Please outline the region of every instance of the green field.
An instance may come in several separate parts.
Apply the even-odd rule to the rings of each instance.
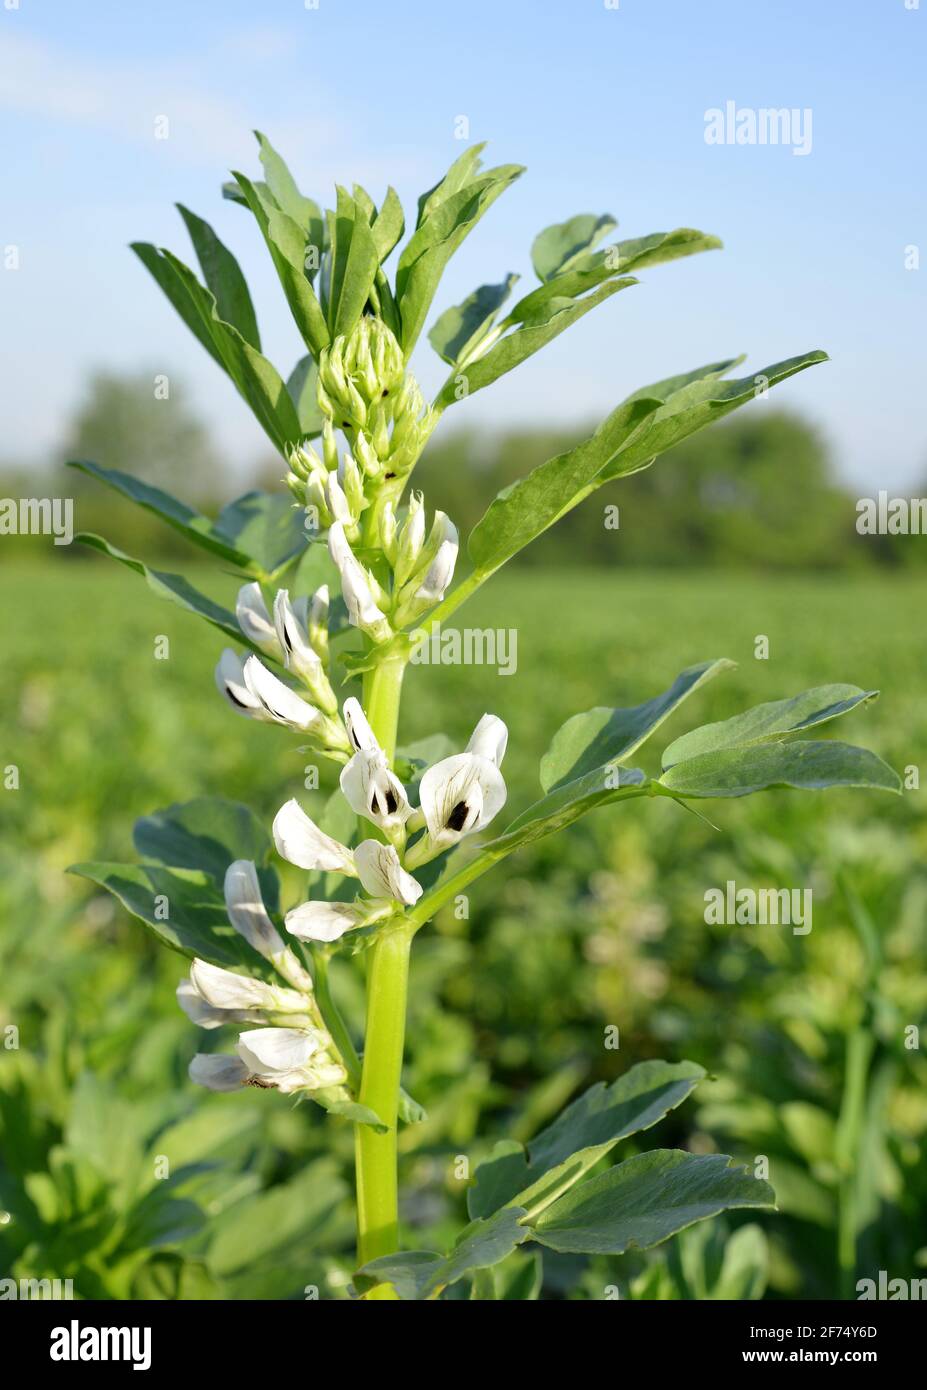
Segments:
[[[699,1060],[716,1078],[656,1133],[658,1143],[767,1159],[780,1210],[747,1223],[738,1242],[753,1282],[739,1284],[733,1256],[719,1284],[707,1227],[640,1257],[550,1257],[544,1274],[551,1294],[600,1299],[609,1283],[639,1295],[837,1295],[881,1268],[910,1279],[927,1263],[927,1065],[903,1030],[927,1024],[927,818],[921,789],[900,797],[844,791],[713,803],[716,829],[670,802],[642,801],[607,810],[511,859],[475,889],[468,922],[446,912],[417,942],[406,1083],[430,1115],[403,1135],[409,1245],[426,1248],[459,1226],[463,1188],[454,1159],[477,1160],[500,1136],[526,1137],[575,1090],[652,1055]],[[82,1296],[302,1297],[308,1283],[341,1297],[351,1270],[350,1130],[323,1128],[319,1111],[275,1095],[207,1096],[184,1079],[196,1037],[172,999],[184,965],[148,941],[140,924],[64,870],[76,860],[130,858],[133,819],[167,803],[213,794],[247,801],[268,818],[304,784],[299,739],[234,716],[214,689],[212,670],[224,640],[104,560],[2,568],[3,766],[18,768],[19,787],[0,797],[0,1038],[13,1024],[19,1044],[0,1049],[0,1212],[0,1272],[71,1277]],[[869,746],[900,770],[922,766],[927,726],[922,640],[923,582],[912,578],[528,570],[503,577],[459,613],[459,623],[517,632],[517,671],[508,677],[482,666],[409,668],[400,739],[410,742],[442,729],[463,742],[484,709],[500,714],[511,728],[505,770],[513,813],[538,795],[537,762],[561,722],[591,705],[634,705],[664,689],[683,666],[724,655],[739,667],[693,698],[640,759],[649,770],[664,743],[693,725],[833,680],[882,689],[881,700],[845,723],[837,737]],[[814,888],[814,930],[705,925],[704,892],[727,882]],[[168,1133],[191,1167],[162,1203],[151,1166]],[[357,966],[343,964],[334,980],[349,1015],[359,1019],[363,986]],[[215,574],[192,569],[192,582],[215,593]],[[864,1019],[875,1044],[862,1059],[858,1039]],[[608,1026],[621,1030],[618,1051],[603,1044]],[[754,657],[757,636],[768,637],[769,659]],[[299,895],[298,876],[284,880],[287,902]],[[154,658],[160,637],[169,638],[169,660]]]

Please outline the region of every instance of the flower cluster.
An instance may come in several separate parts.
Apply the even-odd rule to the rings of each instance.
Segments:
[[[483,715],[464,752],[435,763],[408,789],[401,783],[357,699],[347,698],[340,713],[330,676],[328,588],[295,600],[281,588],[269,608],[259,583],[250,582],[239,591],[235,616],[250,645],[283,666],[302,689],[280,680],[254,651],[243,659],[231,648],[223,652],[215,672],[218,688],[238,714],[305,732],[314,748],[342,764],[340,788],[353,812],[375,829],[351,848],[328,835],[291,799],[273,821],[273,840],[282,858],[306,871],[332,873],[358,881],[353,898],[309,899],[285,913],[285,929],[299,942],[332,943],[351,930],[372,926],[413,906],[424,892],[413,872],[492,820],[506,800],[501,768],[508,732],[497,716]],[[337,338],[319,361],[319,402],[325,419],[321,456],[306,445],[291,453],[289,487],[327,533],[329,554],[338,572],[348,619],[374,645],[384,644],[441,600],[452,580],[458,552],[458,532],[445,513],[435,512],[429,529],[422,496],[413,492],[401,518],[398,509],[404,483],[432,424],[391,331],[379,320],[366,316],[349,339]],[[281,982],[272,983],[196,960],[177,995],[190,1020],[207,1029],[230,1023],[257,1025],[240,1034],[234,1055],[198,1055],[190,1067],[192,1079],[213,1089],[232,1090],[244,1083],[310,1093],[323,1104],[346,1097],[347,1072],[314,997],[312,978],[293,949],[285,944],[264,907],[254,865],[240,861],[230,866],[224,887],[231,924],[270,962]],[[353,451],[338,462],[335,425],[345,432]]]
[[[357,699],[349,698],[343,707],[344,722],[354,753],[341,772],[340,788],[353,812],[377,828],[382,838],[365,838],[351,848],[325,833],[292,798],[276,813],[272,838],[282,858],[306,871],[334,873],[358,880],[359,890],[351,901],[315,899],[304,902],[285,913],[285,929],[299,941],[331,943],[353,929],[368,926],[416,904],[423,890],[411,871],[487,825],[504,805],[506,790],[500,767],[507,743],[506,725],[492,714],[482,716],[464,752],[436,762],[420,777],[417,808],[391,767]],[[239,860],[229,866],[225,881],[226,907],[231,924],[275,969],[280,985],[196,960],[177,990],[178,1002],[194,1024],[207,1029],[242,1023],[258,1025],[239,1034],[236,1054],[197,1054],[190,1066],[191,1079],[213,1090],[234,1090],[245,1084],[310,1093],[323,1102],[350,1098],[345,1086],[348,1074],[314,1000],[312,976],[275,928],[264,904],[254,863]]]
[[[317,397],[323,420],[321,456],[307,440],[290,451],[287,486],[307,512],[313,529],[326,532],[334,522],[342,523],[351,541],[357,541],[362,514],[372,505],[377,512],[385,502],[398,497],[434,425],[433,411],[425,407],[422,394],[412,374],[406,374],[402,348],[383,320],[365,314],[349,337],[339,336],[320,354]],[[350,452],[339,459],[334,430],[340,429],[349,443]]]
[[[329,593],[324,585],[311,596],[291,601],[287,589],[277,591],[271,616],[258,583],[245,584],[239,592],[235,613],[244,636],[295,675],[308,692],[309,701],[273,674],[255,653],[242,660],[231,647],[222,652],[215,674],[217,687],[238,714],[268,722],[274,722],[308,733],[321,752],[343,762],[351,750],[327,671],[329,659],[328,626]]]
[[[345,1086],[347,1071],[324,1024],[314,997],[312,978],[291,948],[284,943],[265,908],[254,863],[242,860],[229,864],[224,886],[227,913],[234,928],[272,965],[281,985],[196,960],[177,990],[178,1003],[194,1024],[206,1029],[241,1023],[259,1025],[239,1034],[236,1054],[197,1054],[190,1065],[190,1079],[213,1090],[230,1091],[247,1084],[289,1092],[300,1091],[315,1092],[332,1101],[350,1098]]]
[[[285,926],[292,935],[302,940],[332,942],[349,930],[368,925],[416,903],[423,890],[410,871],[426,863],[468,835],[483,829],[505,804],[506,790],[500,767],[508,738],[505,724],[489,713],[479,721],[465,752],[437,762],[423,773],[418,788],[419,805],[415,807],[376,739],[357,699],[350,698],[344,704],[344,719],[355,752],[340,774],[341,791],[355,814],[378,828],[382,838],[364,838],[352,850],[327,834],[291,799],[280,809],[273,823],[273,839],[282,858],[304,870],[333,872],[359,881],[361,892],[351,901],[309,900],[286,913]]]

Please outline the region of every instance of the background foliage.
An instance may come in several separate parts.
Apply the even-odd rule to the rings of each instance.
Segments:
[[[407,1233],[418,1248],[441,1248],[465,1218],[460,1157],[474,1167],[500,1136],[527,1139],[574,1093],[651,1055],[700,1061],[713,1075],[643,1143],[767,1159],[780,1210],[698,1228],[644,1256],[593,1259],[545,1254],[545,1297],[853,1296],[854,1279],[879,1271],[913,1278],[924,1263],[926,1103],[923,1053],[902,1048],[902,1028],[926,1021],[924,819],[919,790],[898,799],[837,792],[801,797],[783,792],[715,808],[720,831],[663,800],[608,809],[509,860],[473,891],[469,921],[446,909],[415,945],[407,1087],[428,1108],[428,1121],[402,1132]],[[344,1296],[352,1264],[350,1129],[277,1095],[205,1096],[185,1080],[196,1037],[172,998],[184,964],[161,950],[111,900],[62,874],[75,860],[131,857],[131,824],[138,813],[204,793],[250,800],[266,818],[302,785],[305,757],[276,730],[228,717],[211,684],[219,637],[100,562],[8,566],[4,576],[4,761],[20,767],[20,788],[0,797],[0,1039],[15,1024],[19,1045],[0,1052],[0,1270],[18,1277],[72,1277],[79,1296],[264,1297]],[[481,709],[493,708],[512,728],[506,771],[513,811],[536,797],[536,757],[567,714],[595,703],[634,704],[663,688],[681,665],[721,654],[741,665],[694,697],[700,703],[665,733],[837,676],[886,691],[858,725],[859,737],[899,769],[916,763],[924,734],[919,581],[903,576],[573,570],[516,567],[468,607],[466,623],[518,631],[518,672],[505,678],[484,667],[410,667],[403,718],[409,737],[440,728],[463,740]],[[806,937],[779,927],[706,926],[704,892],[726,883],[814,888],[814,926]],[[536,1289],[536,1265],[517,1251],[497,1275],[522,1298]],[[354,1021],[361,1020],[360,978],[341,968],[334,983]],[[193,564],[192,581],[228,603],[229,584]],[[770,637],[769,661],[754,660],[754,637]],[[155,638],[170,638],[170,659],[155,660]],[[621,1048],[605,1046],[616,1025]]]

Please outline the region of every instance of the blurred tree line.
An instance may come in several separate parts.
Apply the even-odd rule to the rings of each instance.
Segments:
[[[762,403],[675,447],[653,467],[602,488],[525,552],[519,563],[529,565],[745,566],[754,568],[831,570],[870,564],[911,565],[925,550],[905,536],[860,536],[856,530],[856,499],[837,479],[825,443],[815,429],[795,414]],[[172,379],[168,396],[158,390],[159,378],[149,371],[126,376],[100,370],[92,376],[53,467],[41,472],[0,465],[0,496],[74,496],[76,529],[98,531],[130,552],[152,557],[189,555],[189,546],[175,533],[78,471],[62,469],[65,459],[87,459],[137,475],[211,514],[219,510],[235,490],[182,387]],[[572,447],[594,428],[594,423],[560,430],[528,427],[490,432],[465,428],[438,433],[414,475],[431,505],[447,510],[465,537],[495,495],[542,462]],[[38,551],[65,559],[82,554],[81,547],[54,547],[44,538],[22,538],[16,547],[0,547],[0,558]],[[256,460],[252,476],[239,487],[280,487],[283,468],[273,456]]]

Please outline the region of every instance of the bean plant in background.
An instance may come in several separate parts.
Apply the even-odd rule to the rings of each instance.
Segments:
[[[579,1096],[526,1146],[504,1138],[471,1178],[468,1224],[449,1251],[402,1251],[398,1218],[397,1128],[423,1119],[422,1109],[401,1087],[409,956],[416,935],[444,904],[462,902],[468,886],[507,855],[607,805],[663,796],[701,815],[698,803],[776,788],[866,787],[899,792],[898,775],[871,751],[815,736],[818,726],[869,702],[878,692],[833,683],[766,704],[675,738],[652,774],[631,765],[640,747],[686,699],[732,664],[715,659],[687,668],[661,693],[632,708],[599,707],[567,717],[540,760],[541,797],[498,830],[508,797],[502,768],[509,731],[495,715],[474,710],[472,737],[461,750],[432,728],[399,732],[403,677],[416,649],[504,564],[604,483],[651,466],[658,454],[826,356],[812,351],[732,380],[735,358],[674,375],[630,394],[582,443],[536,468],[494,499],[468,538],[469,573],[455,584],[459,539],[453,521],[412,488],[413,469],[445,412],[520,365],[597,305],[638,283],[630,273],[718,247],[718,239],[688,228],[601,245],[617,226],[612,217],[581,214],[541,231],[530,252],[537,284],[507,309],[518,275],[482,286],[435,318],[427,338],[450,372],[429,405],[407,365],[430,314],[445,265],[489,207],[523,172],[517,165],[482,170],[479,146],[468,149],[419,201],[415,226],[389,276],[385,267],[406,232],[403,210],[392,187],[378,209],[362,187],[338,188],[334,208],[324,211],[302,192],[267,138],[258,134],[263,181],[237,173],[223,192],[256,220],[307,350],[285,381],[264,355],[250,294],[238,264],[207,222],[181,207],[203,278],[169,251],[141,242],[133,248],[173,306],[251,408],[286,466],[285,489],[243,495],[212,519],[128,474],[81,460],[76,465],[153,513],[238,574],[241,585],[234,614],[176,575],[154,570],[94,534],[80,538],[143,576],[154,590],[204,619],[231,641],[215,667],[218,690],[237,715],[278,724],[338,772],[338,785],[314,820],[293,796],[268,827],[246,806],[207,797],[145,816],[135,827],[139,864],[84,863],[75,870],[111,891],[165,943],[191,960],[177,1000],[208,1041],[190,1066],[191,1079],[214,1091],[278,1089],[355,1126],[358,1250],[354,1292],[366,1299],[434,1299],[465,1279],[474,1298],[537,1297],[536,1284],[507,1277],[507,1257],[527,1241],[560,1252],[615,1254],[649,1247],[720,1211],[774,1205],[770,1184],[721,1155],[654,1149],[610,1166],[602,1162],[621,1140],[647,1129],[688,1097],[706,1073],[694,1063],[647,1061]],[[333,954],[351,957],[367,977],[364,1038],[351,1036],[330,985]],[[308,875],[303,901],[282,908],[272,849]],[[602,614],[602,641],[615,641],[610,618]]]

